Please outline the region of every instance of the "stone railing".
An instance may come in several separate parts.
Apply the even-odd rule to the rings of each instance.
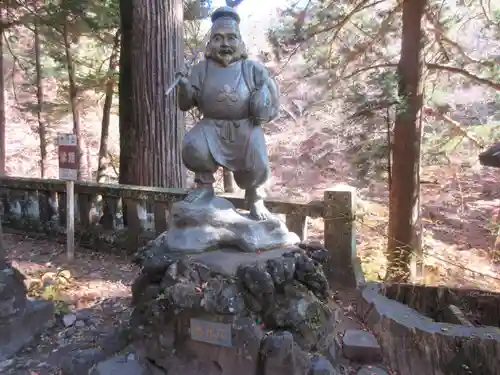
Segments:
[[[183,199],[186,195],[186,190],[109,184],[101,184],[79,181],[74,184],[75,200],[76,241],[82,246],[101,250],[103,243],[109,248],[125,251],[134,251],[146,241],[167,230],[167,220],[169,209],[174,202]],[[345,282],[347,275],[355,282],[357,272],[348,272],[356,259],[356,248],[354,234],[354,209],[355,190],[348,186],[340,185],[324,192],[323,200],[313,201],[305,203],[268,199],[265,203],[272,213],[285,215],[288,228],[299,235],[303,241],[307,241],[307,218],[324,218],[324,246],[329,250],[332,268],[328,273]],[[59,235],[64,236],[66,224],[66,181],[30,178],[4,177],[0,179],[4,215],[3,220],[6,227],[31,232],[44,232],[50,235]],[[244,198],[222,193],[223,197],[229,200],[239,209],[244,209]]]

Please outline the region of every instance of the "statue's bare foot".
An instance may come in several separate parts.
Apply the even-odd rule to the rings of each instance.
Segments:
[[[188,194],[184,200],[185,202],[192,203],[203,200],[209,200],[213,199],[215,195],[214,190],[213,188],[203,187],[198,187],[189,191]]]
[[[263,200],[260,199],[249,203],[250,216],[254,219],[259,221],[268,219],[272,217],[272,215],[269,211],[265,206]]]

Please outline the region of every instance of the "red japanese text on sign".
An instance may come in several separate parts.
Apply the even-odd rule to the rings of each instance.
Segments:
[[[79,162],[78,153],[77,139],[76,135],[72,134],[58,134],[58,145],[59,167],[59,178],[66,180],[76,180],[77,178]]]
[[[70,146],[64,145],[66,146],[59,146],[59,166],[60,168],[71,169],[76,169],[78,168],[77,157],[77,147],[75,146]]]

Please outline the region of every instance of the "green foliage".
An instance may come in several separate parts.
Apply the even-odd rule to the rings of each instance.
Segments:
[[[69,305],[64,299],[64,292],[68,290],[71,286],[71,273],[67,270],[59,270],[56,272],[48,272],[42,275],[38,278],[32,279],[28,288],[28,295],[29,297],[41,299],[54,302],[56,309],[56,313],[60,315],[64,315],[70,312]]]
[[[78,89],[82,93],[92,91],[96,93],[103,92],[107,78],[108,60],[116,31],[119,25],[119,4],[117,0],[94,1],[65,0],[61,1],[45,0],[33,8],[24,5],[17,7],[18,21],[27,20],[19,26],[9,29],[7,34],[10,50],[26,77],[24,80],[25,90],[34,94],[36,90],[36,77],[35,60],[33,56],[33,39],[30,40],[30,33],[34,39],[34,27],[33,22],[37,22],[41,40],[41,62],[43,79],[55,79],[58,84],[56,95],[45,95],[44,114],[50,126],[51,121],[56,122],[66,116],[70,110],[67,98],[69,88],[67,62],[67,58],[64,46],[64,32],[68,33]],[[20,109],[36,114],[39,109],[38,103],[22,101],[18,103]],[[31,15],[31,17],[22,17],[23,14]],[[117,79],[117,75],[111,78]]]
[[[43,79],[55,79],[58,84],[58,92],[56,97],[45,97],[44,111],[51,120],[57,121],[66,115],[70,110],[67,100],[69,86],[66,53],[64,47],[64,32],[68,32],[71,45],[71,53],[74,64],[78,89],[81,94],[91,91],[97,94],[103,93],[105,84],[109,78],[108,67],[112,47],[119,24],[119,0],[105,0],[101,1],[89,0],[45,0],[34,6],[27,3],[14,2],[10,8],[9,15],[20,24],[8,30],[6,34],[10,51],[26,76],[23,89],[34,93],[36,89],[36,79],[35,60],[33,56],[33,40],[34,22],[38,22],[42,46],[41,66]],[[185,22],[186,54],[188,59],[193,57],[193,52],[201,46],[203,38],[208,30],[209,23],[201,21]],[[18,108],[36,114],[38,110],[37,102],[21,102]],[[110,78],[118,82],[118,71]]]

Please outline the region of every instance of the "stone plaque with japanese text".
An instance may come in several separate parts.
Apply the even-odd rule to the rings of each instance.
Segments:
[[[198,341],[221,346],[226,347],[232,347],[232,336],[231,325],[222,323],[212,322],[194,318],[190,318],[190,335],[192,340]]]

